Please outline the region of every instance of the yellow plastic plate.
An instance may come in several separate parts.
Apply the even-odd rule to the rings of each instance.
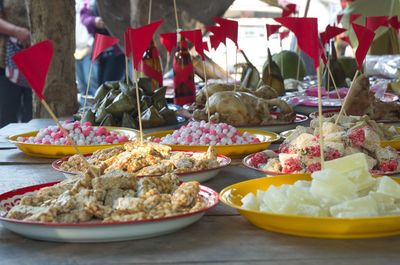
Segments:
[[[26,137],[35,136],[39,131],[33,131],[25,133],[8,136],[7,139],[12,143],[16,145],[21,151],[30,156],[49,158],[58,158],[72,155],[77,154],[75,150],[72,146],[62,145],[40,144],[24,143],[17,141],[17,137]],[[118,134],[122,134],[127,135],[130,140],[132,140],[139,137],[139,131],[132,129],[117,127],[105,126],[106,130],[117,132]],[[78,146],[81,153],[84,154],[92,153],[97,150],[118,146],[123,145],[123,143],[118,144],[91,145]]]
[[[241,157],[251,153],[260,151],[266,149],[272,142],[277,141],[280,137],[275,133],[261,130],[244,128],[240,128],[237,130],[241,133],[247,132],[260,140],[260,143],[248,144],[242,144],[219,146],[215,146],[217,153],[220,154],[231,157]],[[169,145],[174,150],[181,151],[179,150],[188,151],[207,151],[208,146],[194,145]],[[168,134],[172,134],[174,130],[169,130],[165,131],[150,133],[145,135],[145,139],[146,138],[150,140],[156,138],[162,138]]]
[[[313,217],[268,213],[243,209],[241,207],[241,200],[247,193],[251,192],[256,193],[257,189],[266,190],[271,185],[279,186],[283,184],[292,184],[298,180],[311,180],[310,176],[296,174],[298,175],[285,175],[261,178],[238,183],[225,188],[220,193],[220,200],[227,205],[237,209],[239,213],[254,225],[265,230],[292,235],[307,237],[330,238],[339,238],[343,239],[358,238],[367,238],[400,235],[400,216],[390,216],[359,218],[344,218],[322,217]],[[399,183],[400,179],[393,178]]]
[[[381,146],[383,147],[390,146],[396,149],[396,150],[400,150],[400,139],[395,139],[397,140],[389,140],[381,141]],[[400,135],[400,127],[395,128]]]

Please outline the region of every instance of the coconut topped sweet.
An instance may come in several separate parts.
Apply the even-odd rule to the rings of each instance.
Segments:
[[[242,133],[234,127],[225,123],[216,123],[201,121],[190,121],[187,125],[183,126],[176,130],[171,134],[169,134],[161,138],[155,139],[155,141],[162,144],[185,145],[200,145],[209,146],[244,144],[259,143],[260,141],[258,138],[246,132]]]

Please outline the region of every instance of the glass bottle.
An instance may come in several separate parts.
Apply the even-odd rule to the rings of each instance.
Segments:
[[[192,104],[195,100],[195,96],[196,92],[195,87],[193,66],[187,43],[184,37],[181,36],[178,31],[177,36],[177,48],[173,60],[173,68],[174,76],[173,81],[175,94],[174,103],[178,105]]]
[[[152,89],[153,91],[157,89],[163,85],[163,78],[161,65],[158,50],[153,40],[152,40],[150,44],[148,49],[145,52],[142,58],[141,69],[142,76],[152,79]]]

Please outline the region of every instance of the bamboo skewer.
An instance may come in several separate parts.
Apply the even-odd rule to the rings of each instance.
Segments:
[[[318,67],[317,70],[317,74],[318,94],[318,117],[319,125],[320,145],[320,153],[321,165],[321,169],[325,168],[324,167],[324,145],[323,130],[322,109],[321,90],[320,71]]]
[[[174,9],[175,17],[177,31],[179,28],[179,23],[177,9],[176,0],[173,0]]]
[[[206,99],[206,106],[208,118],[208,122],[210,122],[210,117],[209,102],[209,98],[207,86],[207,76],[206,72],[205,63],[206,62],[202,61],[203,69],[204,74],[205,84],[203,89],[205,89]]]
[[[41,102],[42,104],[50,115],[53,120],[60,129],[67,139],[71,144],[75,151],[81,158],[84,163],[88,168],[89,172],[91,173],[93,177],[96,177],[97,175],[93,170],[91,167],[91,165],[89,163],[80,151],[75,142],[69,135],[69,134],[65,128],[63,127],[62,126],[60,122],[45,100],[46,99],[41,99]]]
[[[88,93],[90,85],[92,70],[93,63],[92,61],[90,65],[89,72],[88,81],[86,90],[84,104],[83,109],[85,112],[85,110],[87,103]]]
[[[133,78],[135,82],[136,86],[136,99],[137,103],[138,119],[140,134],[140,141],[143,146],[143,132],[141,115],[142,115],[140,103],[139,85],[138,84],[137,72],[133,65]]]
[[[343,114],[347,101],[349,95],[351,91],[355,80],[359,73],[359,70],[356,71],[351,84],[347,94],[342,105],[341,109],[335,122],[335,124],[337,124]]]

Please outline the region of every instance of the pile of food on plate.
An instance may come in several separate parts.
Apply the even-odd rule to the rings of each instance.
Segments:
[[[277,97],[285,95],[285,89],[282,75],[278,65],[272,59],[270,52],[268,50],[268,60],[264,66],[262,74],[251,64],[245,55],[246,62],[242,67],[241,85],[226,84],[220,83],[209,84],[199,91],[196,96],[196,102],[190,108],[193,112],[193,119],[199,121],[208,119],[207,105],[211,116],[210,120],[216,123],[227,123],[234,126],[254,126],[271,125],[294,122],[296,115],[291,107],[284,101]],[[207,93],[209,98],[207,99]]]
[[[256,143],[260,143],[260,140],[246,132],[242,133],[232,126],[225,123],[217,123],[201,121],[192,121],[176,130],[174,132],[163,137],[154,139],[154,141],[164,144],[181,145],[200,145],[204,146],[213,145],[211,146],[218,145],[247,144]]]
[[[134,141],[125,143],[123,147],[117,147],[99,150],[86,158],[90,165],[96,166],[100,168],[101,172],[108,173],[117,170],[121,170],[125,172],[134,173],[141,176],[154,175],[160,175],[168,173],[185,173],[215,168],[220,165],[217,155],[214,148],[210,146],[207,152],[172,152],[170,147],[162,144],[147,142]],[[70,157],[60,165],[60,169],[67,172],[72,173],[84,172],[88,170],[87,164],[83,162],[82,157],[78,155],[75,155]]]
[[[15,219],[29,221],[63,223],[76,223],[92,221],[112,222],[142,220],[159,218],[194,212],[205,208],[206,204],[203,197],[199,194],[200,186],[198,182],[186,182],[181,184],[177,175],[170,173],[157,177],[139,177],[135,174],[116,170],[95,178],[85,173],[74,178],[65,180],[53,186],[43,188],[31,195],[26,195],[8,212],[7,217]]]
[[[89,121],[93,124],[104,126],[118,126],[130,128],[138,128],[138,111],[136,107],[136,92],[135,87],[131,84],[127,84],[122,81],[108,81],[101,85],[96,92],[94,100],[94,106],[86,111],[81,115],[76,116],[83,122]],[[141,105],[141,118],[143,128],[155,127],[170,124],[178,124],[176,111],[169,109],[165,97],[166,87],[161,87],[154,91],[152,89],[151,80],[147,78],[141,78],[138,83],[140,87],[139,94]]]
[[[368,115],[359,116],[349,115],[342,115],[337,123],[346,130],[362,127],[368,126],[378,134],[381,140],[393,140],[400,139],[400,135],[395,126],[377,122],[369,117]],[[329,117],[323,117],[323,122],[328,122],[335,123],[338,117],[338,113],[337,113]],[[310,129],[314,129],[318,128],[319,124],[318,118],[314,118],[310,123]]]
[[[256,194],[248,193],[242,200],[242,207],[246,209],[271,213],[323,217],[349,218],[400,215],[400,184],[386,176],[374,178],[370,175],[366,155],[359,153],[353,155],[326,162],[324,165],[324,169],[313,173],[311,181],[298,180],[292,185],[285,184],[277,187],[272,185],[266,190],[257,190]]]
[[[350,155],[356,153],[364,153],[366,156],[369,170],[377,174],[396,172],[400,170],[400,158],[396,150],[390,146],[384,147],[380,146],[381,139],[392,139],[399,136],[394,128],[384,126],[366,118],[347,117],[343,117],[338,125],[331,121],[323,121],[324,151],[324,158],[327,161]],[[277,152],[271,150],[267,150],[255,154],[247,162],[252,166],[267,171],[279,173],[308,173],[320,170],[321,168],[320,162],[319,129],[316,122],[311,122],[311,128],[298,127],[283,143]]]
[[[73,122],[68,120],[61,122],[62,127],[64,128],[72,140],[78,145],[92,145],[115,144],[124,143],[129,141],[128,136],[117,132],[111,131],[104,127],[93,127],[91,122],[87,122],[81,123],[78,121]],[[24,137],[18,137],[17,140],[19,142],[33,144],[41,144],[64,145],[71,145],[63,131],[57,126],[49,126],[39,130],[36,136]]]
[[[385,102],[380,100],[376,98],[374,93],[370,89],[370,84],[368,79],[365,75],[361,74],[354,82],[351,90],[347,96],[348,98],[344,110],[348,115],[359,115],[357,116],[368,115],[372,120],[393,121],[400,121],[400,102]]]

